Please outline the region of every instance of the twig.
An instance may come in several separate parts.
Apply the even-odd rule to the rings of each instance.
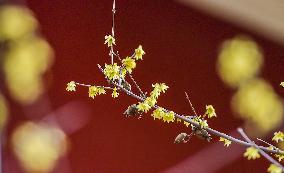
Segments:
[[[115,29],[115,17],[116,9],[114,8],[116,8],[115,4],[115,0],[113,0],[112,16],[112,37],[115,38],[115,34],[114,29],[115,31],[114,27]],[[110,52],[111,60],[111,64],[115,63],[113,61],[114,49],[112,44],[111,47]]]
[[[259,138],[256,139],[268,145],[276,150],[280,150],[278,148],[271,144]]]
[[[76,82],[74,83],[81,86],[89,87],[94,86],[94,85],[84,84]],[[114,89],[110,87],[100,86],[95,85],[98,89],[99,88],[102,88],[112,90]]]
[[[192,110],[196,116],[198,116],[194,108],[192,103],[191,102],[187,93],[186,91],[185,93],[186,97],[190,105]]]
[[[238,139],[223,133],[213,129],[206,127],[202,129],[204,129],[208,131],[210,133],[216,136],[222,137],[227,139],[235,143],[246,146],[253,146],[251,143]],[[128,90],[127,90],[122,86],[115,83],[111,81],[112,84],[116,86],[129,95],[141,101],[144,101],[145,99],[139,96]],[[190,116],[190,118],[185,117],[184,115],[180,115],[176,113],[174,113],[175,117],[180,119],[184,121],[192,124],[195,126],[199,127],[200,125],[192,120],[195,116]],[[260,149],[271,153],[284,155],[284,151],[280,150],[269,149],[263,146],[258,146]],[[103,74],[103,70],[102,67],[98,64],[98,67]],[[155,104],[154,108],[158,108],[160,106],[156,105]],[[165,111],[169,111],[170,110],[164,109]],[[105,78],[107,79],[106,75]]]
[[[245,133],[242,128],[238,128],[237,130],[247,142],[249,142],[251,145],[252,146],[259,150],[260,154],[263,156],[269,161],[277,166],[283,170],[281,171],[284,171],[284,167],[278,162],[265,152],[257,145],[251,140],[250,139]]]
[[[127,73],[134,84],[135,86],[139,91],[141,95],[145,98],[146,96],[144,92],[142,91],[140,87],[135,80],[132,75],[128,72]],[[122,60],[118,52],[118,50],[116,54],[114,52],[114,55],[118,58],[121,63],[122,61]],[[133,56],[136,54],[131,55]]]

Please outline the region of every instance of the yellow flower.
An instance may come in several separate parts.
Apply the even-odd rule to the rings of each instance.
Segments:
[[[282,173],[282,169],[274,164],[270,164],[269,168],[266,170],[270,173]]]
[[[165,91],[169,88],[166,84],[165,86],[165,83],[160,83],[159,86],[160,91],[164,93],[165,93]]]
[[[169,87],[164,83],[157,83],[153,85],[152,83],[152,88],[153,86],[155,91],[156,89],[156,92],[161,92],[165,93],[165,92]]]
[[[174,112],[172,111],[169,112],[164,114],[163,119],[164,122],[169,122],[167,123],[171,122],[174,122],[175,119]]]
[[[112,47],[110,46],[115,45],[115,38],[110,35],[106,35],[105,38],[105,42],[103,43],[108,45],[108,47]]]
[[[245,154],[244,152],[244,157],[247,157],[249,159],[247,160],[254,159],[252,160],[259,158],[260,158],[260,154],[258,153],[258,149],[257,149],[253,147],[249,147],[248,149],[247,147]]]
[[[117,93],[117,89],[116,86],[113,90],[112,95],[113,98],[117,98],[119,95],[118,91]]]
[[[93,98],[94,100],[94,97],[98,95],[105,94],[106,93],[105,89],[101,87],[91,86],[89,88],[89,97]]]
[[[139,102],[137,106],[137,109],[140,111],[147,113],[151,108],[147,103],[143,103]]]
[[[199,119],[199,124],[201,128],[205,128],[209,126],[208,125],[207,120],[205,120]]]
[[[271,139],[277,142],[278,143],[280,141],[284,141],[284,135],[280,130],[279,132],[275,132],[274,135],[275,136]]]
[[[214,107],[211,105],[206,105],[206,110],[205,115],[209,116],[208,117],[208,118],[217,117]]]
[[[151,107],[153,107],[157,102],[157,100],[155,98],[151,97],[147,97],[144,102],[145,103],[149,105]]]
[[[108,79],[112,80],[119,79],[120,67],[116,64],[118,63],[113,63],[115,64],[105,64],[104,74],[106,75]]]
[[[284,155],[276,154],[275,155],[275,156],[278,160],[280,162],[284,159]]]
[[[73,81],[72,81],[68,83],[66,89],[68,91],[76,91],[76,83]]]
[[[141,59],[142,61],[142,56],[146,54],[145,53],[144,50],[143,50],[141,45],[138,45],[140,46],[136,49],[135,50],[135,59],[137,60]]]
[[[152,97],[156,99],[160,96],[160,91],[155,88],[154,89],[152,92],[151,90],[150,97]]]
[[[135,60],[130,57],[126,57],[126,58],[122,60],[122,63],[126,70],[130,73],[132,73],[132,68],[133,70],[136,66],[136,64]]]
[[[151,115],[152,117],[153,115],[154,120],[157,119],[162,119],[164,117],[165,113],[162,108],[158,107],[160,108],[155,109]]]
[[[207,120],[202,119],[200,115],[199,117],[194,117],[194,119],[192,119],[193,121],[199,124],[201,128],[204,128],[209,127],[207,121]],[[194,126],[193,124],[192,126]]]
[[[225,138],[221,137],[220,137],[219,141],[222,142],[224,142],[224,146],[228,147],[232,142],[229,140]]]
[[[185,121],[184,122],[184,123],[186,126],[187,127],[191,124]],[[186,118],[190,118],[190,116],[185,116]]]
[[[177,123],[178,123],[182,121],[180,118],[178,118],[176,119]]]

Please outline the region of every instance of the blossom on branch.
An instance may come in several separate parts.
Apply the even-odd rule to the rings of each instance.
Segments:
[[[116,63],[112,64],[105,64],[104,74],[105,74],[108,79],[112,80],[119,79],[120,70],[120,66],[116,65],[118,64]]]
[[[142,61],[142,56],[146,54],[145,53],[144,50],[143,50],[141,45],[138,45],[140,46],[136,49],[135,50],[135,59],[137,60],[141,59]]]
[[[160,108],[155,109],[151,115],[152,117],[153,115],[154,120],[157,119],[162,119],[163,118],[165,113],[162,108],[158,107]]]
[[[106,35],[105,38],[105,42],[103,43],[108,45],[108,47],[114,46],[112,45],[115,45],[115,38],[110,35]]]
[[[248,149],[247,147],[245,154],[244,152],[244,157],[247,157],[248,160],[253,159],[254,160],[258,158],[260,158],[260,153],[259,155],[258,149],[257,149],[254,147],[249,147]]]
[[[130,57],[126,57],[126,58],[122,60],[122,63],[126,70],[130,73],[132,73],[132,70],[136,67],[136,63],[135,60]]]
[[[93,98],[93,100],[95,96],[103,94],[107,94],[106,93],[105,89],[101,87],[91,86],[90,85],[89,90],[88,94],[89,92],[89,97]]]
[[[144,103],[139,102],[137,106],[137,107],[139,111],[147,113],[151,108],[151,106],[150,106],[146,103],[142,102]]]
[[[280,140],[281,142],[284,141],[284,136],[283,132],[279,131],[274,133],[274,137],[271,139],[277,142],[277,144]]]
[[[205,115],[209,116],[208,117],[208,118],[217,117],[214,107],[211,105],[206,105],[206,110]]]
[[[229,140],[225,138],[221,137],[220,137],[219,141],[222,142],[224,142],[224,146],[229,147],[229,146],[232,142]]]
[[[113,98],[117,98],[119,95],[118,91],[117,93],[117,89],[116,86],[113,90],[112,95]]]
[[[72,81],[68,83],[66,89],[68,91],[76,91],[76,83],[73,81]]]
[[[174,122],[175,119],[174,112],[172,111],[165,113],[163,117],[163,121],[169,123],[170,122]]]

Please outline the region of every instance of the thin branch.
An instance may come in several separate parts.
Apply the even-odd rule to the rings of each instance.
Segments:
[[[280,150],[278,148],[271,144],[259,138],[256,139],[268,145],[276,150]]]
[[[251,140],[250,139],[245,133],[242,128],[239,128],[237,129],[238,131],[247,142],[248,142],[254,147],[259,150],[260,154],[264,157],[269,161],[275,165],[282,169],[282,171],[284,171],[284,167],[278,162],[265,152],[257,145]]]
[[[94,85],[92,85],[79,83],[77,82],[74,83],[81,86],[89,87],[94,86]],[[99,86],[95,85],[96,86],[96,87],[101,88],[112,90],[114,89],[114,88],[103,86]]]
[[[114,37],[115,36],[114,32],[115,24],[115,19],[116,7],[115,0],[113,0],[113,4],[112,13],[112,36]]]
[[[112,16],[112,37],[115,38],[115,31],[114,33],[115,29],[115,20],[116,6],[115,7],[116,3],[115,5],[115,0],[113,0]],[[113,58],[114,54],[114,50],[113,45],[111,45],[110,54],[109,52],[111,59],[111,64],[113,64],[114,63]]]
[[[225,138],[235,143],[246,146],[253,146],[251,143],[238,139],[223,133],[213,129],[206,127],[207,128],[203,128],[213,135]],[[139,96],[128,90],[127,90],[122,86],[117,84],[112,81],[110,81],[112,84],[119,88],[126,93],[134,98],[135,98],[141,101],[144,101],[145,99]],[[184,121],[192,124],[195,126],[199,127],[200,125],[194,121],[192,119],[196,116],[190,116],[190,118],[185,117],[184,115],[180,115],[176,113],[174,113],[175,117],[180,119]],[[284,151],[280,150],[268,149],[267,147],[261,146],[257,146],[261,149],[267,152],[284,155]],[[98,64],[98,67],[103,74],[103,70],[102,67]],[[156,105],[155,104],[154,108],[158,108],[160,106]],[[165,109],[164,110],[168,112],[170,110]],[[105,78],[107,79],[106,75]]]
[[[137,89],[139,90],[140,94],[144,97],[146,97],[145,93],[142,91],[140,87],[135,80],[132,75],[128,72],[127,73],[134,84]],[[114,52],[114,56],[115,56],[120,60],[118,61],[122,62],[122,60],[118,52],[118,50],[116,54]],[[136,54],[131,55],[133,56]]]
[[[186,97],[190,105],[192,110],[196,116],[198,116],[194,108],[192,103],[191,102],[187,93],[186,91],[185,93]]]

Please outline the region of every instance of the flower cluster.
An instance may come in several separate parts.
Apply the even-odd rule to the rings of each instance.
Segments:
[[[89,97],[93,98],[93,100],[95,96],[103,94],[106,94],[106,92],[104,88],[95,86],[91,86],[90,85],[89,90],[88,94],[89,92]]]
[[[116,65],[118,64],[116,63],[112,64],[105,64],[105,66],[104,71],[103,71],[106,77],[111,80],[115,80],[120,78],[120,66]]]
[[[126,58],[122,60],[122,63],[124,67],[127,72],[132,73],[132,71],[136,66],[136,64],[135,59],[134,59],[130,57],[126,57]]]
[[[155,109],[151,115],[155,118],[153,119],[159,119],[163,120],[163,121],[168,123],[170,122],[174,122],[175,118],[175,113],[172,111],[165,112],[163,108],[159,107],[160,108]]]
[[[149,111],[157,102],[158,97],[160,96],[161,92],[165,93],[165,92],[169,87],[163,83],[157,83],[151,86],[154,88],[152,92],[151,90],[150,96],[146,98],[145,99],[143,102],[139,102],[137,106],[138,110],[142,112],[146,112],[145,113]]]
[[[209,127],[207,122],[208,121],[202,118],[200,117],[202,116],[198,116],[197,118],[197,116],[192,119],[192,120],[198,124],[199,124],[200,128],[203,128],[201,129],[208,127]],[[193,126],[195,125],[190,125]]]

